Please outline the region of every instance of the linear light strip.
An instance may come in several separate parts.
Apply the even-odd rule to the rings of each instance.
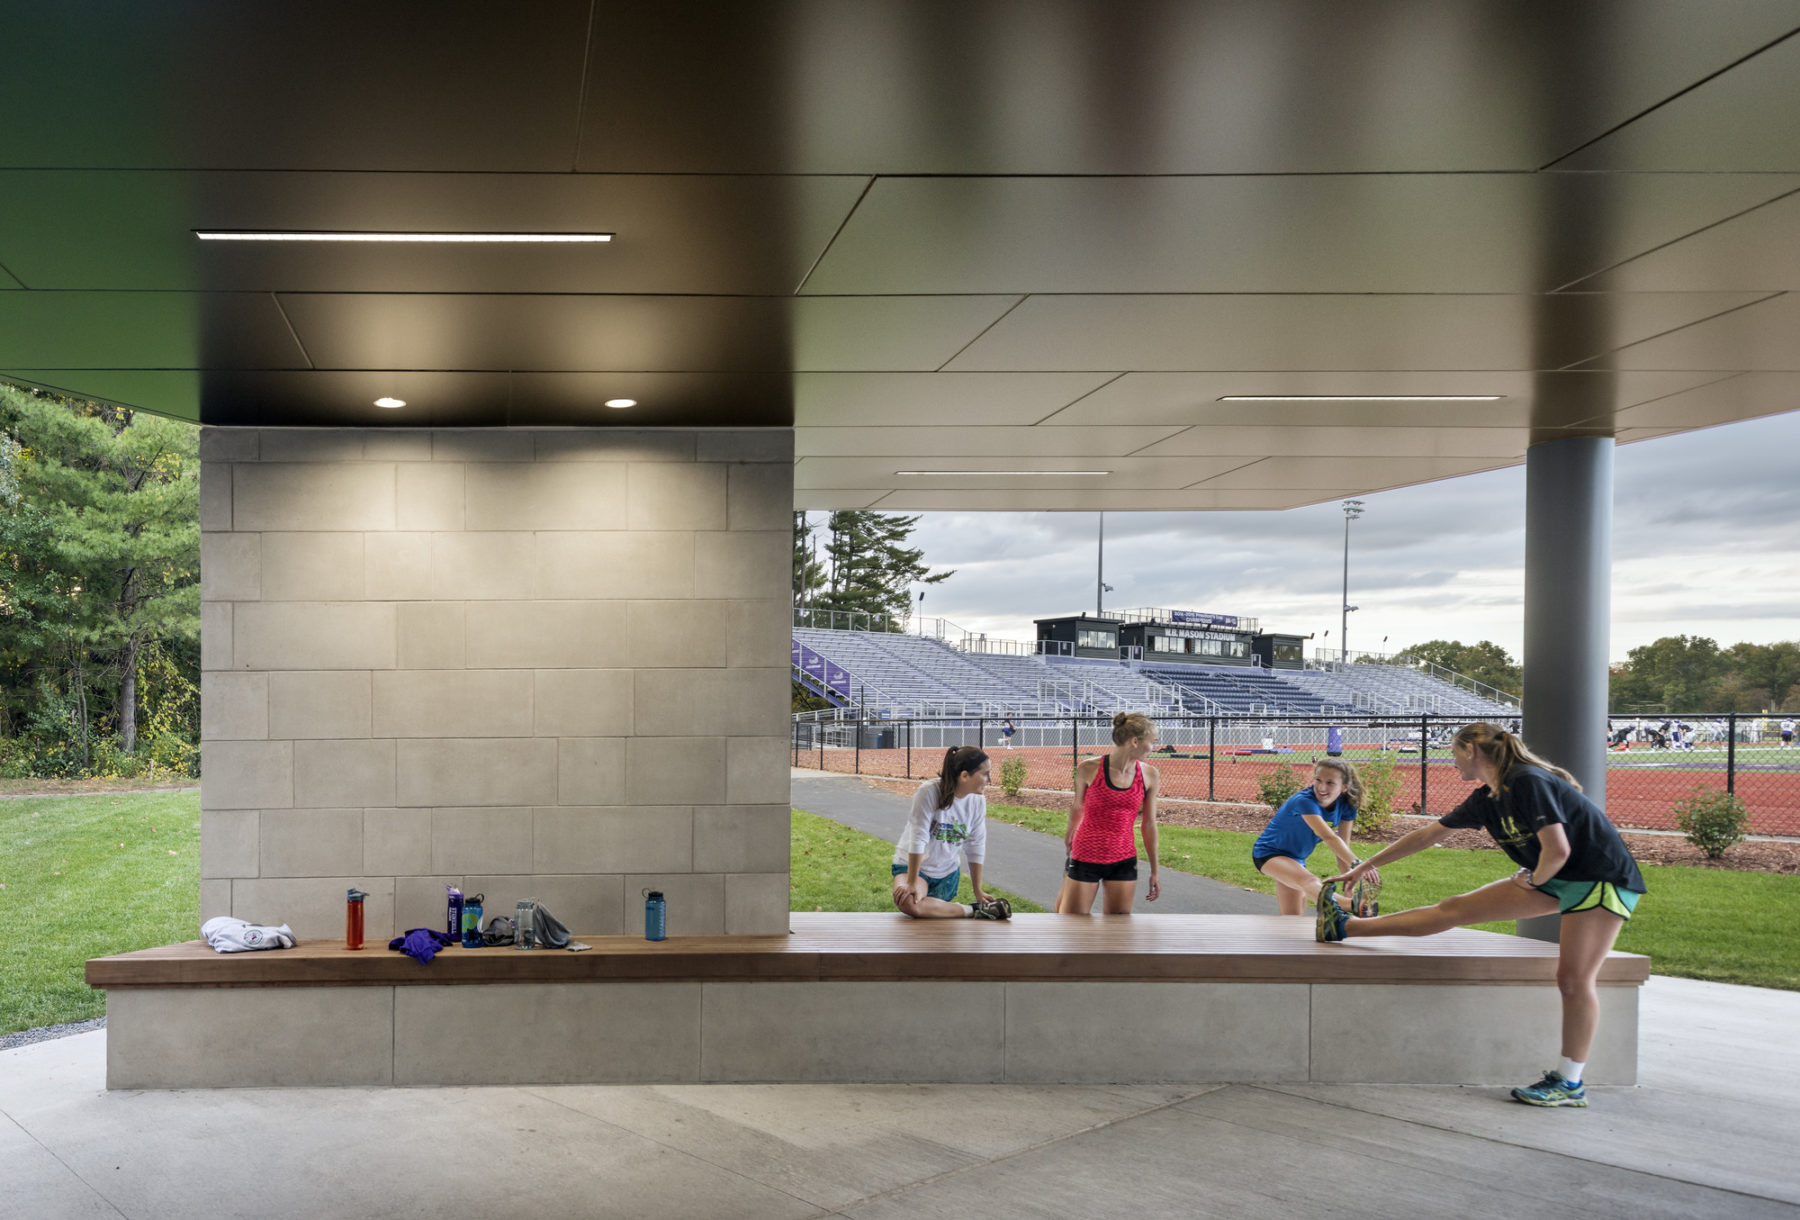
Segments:
[[[1505,395],[1229,395],[1218,398],[1222,402],[1465,402],[1477,402],[1496,401],[1503,399]]]
[[[411,243],[488,244],[585,244],[610,242],[614,235],[610,233],[484,233],[406,232],[193,230],[196,236],[201,241]]]
[[[901,470],[894,473],[898,476],[938,477],[988,477],[992,476],[1023,477],[1100,476],[1110,475],[1112,471],[1096,470],[951,470],[943,471],[921,470]]]

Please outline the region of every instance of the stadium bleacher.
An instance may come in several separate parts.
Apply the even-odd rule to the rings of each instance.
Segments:
[[[1154,715],[1224,715],[1228,716],[1433,713],[1491,717],[1516,715],[1517,709],[1428,674],[1402,666],[1359,663],[1321,671],[1120,662],[956,649],[938,638],[890,633],[794,628],[793,639],[851,675],[853,691],[846,701],[883,717],[952,715],[1023,716],[1097,715],[1138,709]]]

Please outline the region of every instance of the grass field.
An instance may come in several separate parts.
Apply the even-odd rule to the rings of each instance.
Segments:
[[[198,935],[199,873],[199,801],[197,791],[163,793],[8,799],[0,802],[0,984],[0,1033],[103,1015],[105,994],[88,988],[82,977],[86,958],[192,939]]]
[[[893,844],[796,808],[792,820],[790,909],[798,911],[893,911],[890,879]],[[1044,908],[999,887],[988,887],[990,897],[1007,897],[1016,912],[1041,912]],[[974,901],[967,873],[963,874],[957,900],[966,903]]]
[[[104,996],[85,985],[82,964],[91,957],[193,939],[198,934],[199,800],[193,792],[7,799],[0,805],[0,1033],[85,1019],[104,1013]],[[1644,869],[1651,892],[1620,940],[1621,949],[1650,954],[1657,973],[1800,990],[1800,960],[1784,930],[1800,923],[1800,877],[1669,867]],[[800,810],[793,817],[791,907],[796,910],[889,911],[889,843]],[[1386,869],[1385,910],[1425,904],[1509,872],[1499,854],[1439,848]],[[1161,828],[1162,866],[1269,892],[1273,886],[1248,864],[1250,835],[1173,826]],[[991,804],[990,816],[1060,835],[1063,815]],[[1043,908],[999,889],[1021,913]],[[1328,852],[1312,861],[1316,872],[1329,866]],[[966,876],[958,898],[971,898]]]
[[[1800,955],[1788,933],[1800,920],[1800,876],[1647,865],[1642,869],[1649,892],[1619,938],[1618,949],[1650,955],[1655,973],[1800,991]],[[1392,912],[1429,904],[1505,876],[1514,869],[1500,852],[1433,848],[1383,869],[1382,910]],[[1245,888],[1273,894],[1275,885],[1249,863],[1254,834],[1161,825],[1158,838],[1161,867],[1208,876]],[[1065,814],[990,803],[989,817],[1061,836],[1066,824]],[[1322,845],[1308,865],[1323,876],[1337,871],[1332,855]],[[1511,932],[1511,923],[1480,925],[1488,931]]]

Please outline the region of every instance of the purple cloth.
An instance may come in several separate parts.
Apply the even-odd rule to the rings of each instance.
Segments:
[[[410,929],[403,937],[395,938],[389,942],[389,948],[414,957],[424,964],[428,964],[440,950],[453,944],[452,938],[445,932],[427,928]]]

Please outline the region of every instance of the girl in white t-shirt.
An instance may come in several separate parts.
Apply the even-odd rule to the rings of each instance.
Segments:
[[[1010,906],[1005,899],[989,899],[982,886],[982,869],[985,852],[985,791],[990,775],[989,757],[977,747],[965,746],[947,750],[939,777],[925,782],[915,793],[906,827],[897,843],[892,863],[893,897],[896,908],[911,918],[969,918],[1004,920],[1010,917]],[[962,862],[966,862],[976,903],[971,906],[955,902]]]

